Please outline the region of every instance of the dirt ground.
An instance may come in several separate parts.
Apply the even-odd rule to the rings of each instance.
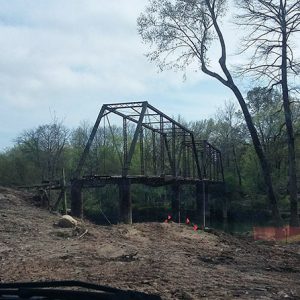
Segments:
[[[255,242],[248,238],[239,238],[219,232],[210,233],[199,231],[195,232],[191,226],[161,223],[142,223],[131,225],[98,226],[85,221],[76,229],[63,229],[56,226],[59,216],[34,206],[30,195],[0,187],[0,282],[44,280],[76,279],[125,289],[129,289],[158,294],[164,299],[300,299],[300,244],[280,244]]]

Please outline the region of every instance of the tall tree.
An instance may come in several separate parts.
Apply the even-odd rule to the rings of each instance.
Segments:
[[[52,123],[39,126],[38,128],[24,131],[17,139],[17,143],[24,154],[26,154],[27,158],[35,164],[40,173],[40,180],[53,180],[56,176],[60,176],[61,170],[63,166],[63,152],[67,143],[69,131],[62,123],[55,119],[54,119]]]
[[[282,106],[281,95],[278,91],[270,90],[266,87],[255,87],[247,93],[247,103],[249,108],[260,138],[263,147],[266,153],[270,156],[270,152],[275,150],[271,148],[278,140],[282,140],[283,132],[283,128],[285,125],[284,116],[282,110]]]
[[[274,180],[274,184],[276,187],[276,191],[285,197],[287,192],[287,188],[286,184],[288,164],[287,148],[285,128],[285,121],[282,106],[282,98],[281,93],[273,89],[271,90],[266,87],[255,87],[247,93],[247,103],[259,135],[264,150],[269,160],[271,172]]]
[[[144,13],[138,18],[138,30],[143,40],[153,46],[154,50],[148,53],[150,60],[157,62],[160,68],[164,69],[170,67],[184,68],[196,60],[200,64],[202,72],[216,79],[233,92],[240,105],[256,151],[259,159],[266,186],[267,193],[275,222],[280,223],[281,219],[278,209],[276,196],[273,187],[269,164],[267,160],[244,98],[235,82],[227,65],[227,53],[225,41],[219,23],[220,18],[225,14],[226,8],[226,0],[151,0]],[[209,49],[213,42],[218,43],[220,51],[218,62],[220,70],[216,71],[211,68],[209,64]]]
[[[290,204],[291,216],[290,225],[295,226],[299,226],[297,197],[297,187],[296,164],[295,145],[290,96],[292,85],[289,79],[289,75],[300,75],[300,65],[295,58],[292,45],[292,39],[295,34],[300,32],[300,0],[237,0],[238,6],[242,9],[243,13],[237,16],[238,24],[250,28],[250,33],[245,40],[244,50],[252,50],[253,54],[249,63],[244,70],[246,73],[250,72],[258,78],[266,78],[272,87],[279,86],[281,88],[287,136],[289,165],[289,182],[288,187],[290,198]]]

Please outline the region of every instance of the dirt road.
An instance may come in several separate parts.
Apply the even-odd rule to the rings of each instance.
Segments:
[[[60,279],[75,279],[127,289],[131,289],[158,294],[164,299],[300,299],[300,244],[289,245],[257,243],[245,238],[237,238],[220,232],[210,233],[199,231],[195,232],[192,228],[184,225],[159,223],[145,223],[132,225],[100,226],[85,222],[77,229],[64,229],[56,227],[59,217],[33,205],[30,195],[0,187],[0,282]],[[82,235],[87,230],[86,234]]]

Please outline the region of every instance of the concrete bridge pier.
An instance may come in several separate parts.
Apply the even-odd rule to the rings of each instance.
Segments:
[[[73,180],[71,184],[71,212],[72,216],[80,218],[83,218],[83,207],[82,188],[82,184],[80,180]]]
[[[120,218],[119,218],[121,223],[130,224],[132,224],[132,211],[131,190],[131,184],[130,179],[126,178],[122,178],[124,179],[119,183],[119,208]]]
[[[177,182],[176,182],[171,185],[171,199],[172,217],[173,221],[178,222],[180,222],[180,184]]]

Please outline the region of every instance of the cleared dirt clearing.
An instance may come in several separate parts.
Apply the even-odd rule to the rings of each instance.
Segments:
[[[159,223],[143,223],[131,225],[97,226],[86,221],[77,228],[56,228],[59,217],[35,206],[31,200],[31,195],[0,187],[0,282],[61,279],[76,279],[126,289],[131,289],[159,294],[164,299],[197,299],[201,298],[216,299],[300,299],[300,244],[285,245],[279,244],[256,243],[247,238],[237,238],[220,232],[210,233],[200,231],[194,232],[192,228],[184,225]]]

